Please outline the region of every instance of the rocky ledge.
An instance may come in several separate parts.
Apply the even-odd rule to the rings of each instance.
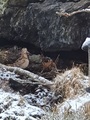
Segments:
[[[32,44],[40,48],[41,50],[46,51],[51,51],[70,50],[76,50],[80,48],[82,43],[85,39],[86,37],[90,36],[90,32],[89,34],[90,28],[90,1],[88,0],[68,0],[64,1],[60,0],[33,0],[35,1],[29,0],[21,0],[18,2],[17,2],[14,0],[7,0],[6,2],[2,2],[5,0],[2,0],[0,7],[1,7],[0,18],[0,40],[1,42],[3,38],[4,39],[12,41],[25,42],[29,44]]]

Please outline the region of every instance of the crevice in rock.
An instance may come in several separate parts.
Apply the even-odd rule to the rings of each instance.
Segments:
[[[30,0],[29,3],[37,3],[37,2],[41,3],[45,1],[46,0]]]
[[[59,54],[59,63],[58,64],[59,68],[63,69],[68,68],[70,68],[74,65],[72,64],[76,65],[83,64],[83,63],[87,64],[88,60],[88,56],[87,52],[85,52],[80,49],[76,50],[68,51],[63,51],[51,53],[52,52],[48,53],[50,52],[46,53],[48,52],[45,53],[44,51],[44,55],[49,56],[53,59],[55,60]]]
[[[79,2],[81,0],[56,0],[59,2],[64,2],[62,3],[67,2]]]
[[[0,42],[0,48],[7,48],[7,47],[9,48],[15,46],[15,45],[22,48],[25,47],[26,47],[31,54],[43,54],[45,56],[49,57],[55,61],[58,55],[59,55],[59,59],[57,68],[58,67],[60,69],[72,68],[73,65],[86,64],[87,66],[88,60],[88,56],[87,52],[82,51],[81,49],[68,51],[64,51],[52,52],[47,52],[41,51],[41,49],[31,44],[30,44],[23,42],[22,43],[20,42],[11,41],[4,39],[3,38]]]
[[[2,38],[0,38],[1,39],[0,42],[0,48],[4,48],[16,46],[21,47],[21,48],[26,47],[29,51],[30,53],[34,54],[38,54],[42,53],[40,48],[37,47],[32,44],[29,44],[25,42],[21,41],[20,42],[18,41],[9,40]]]

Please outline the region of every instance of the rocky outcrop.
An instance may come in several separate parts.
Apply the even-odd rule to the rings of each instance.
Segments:
[[[67,0],[63,2],[61,1],[63,0],[33,0],[35,1],[29,0],[20,0],[19,2],[15,2],[15,0],[7,0],[7,2],[6,3],[2,5],[4,9],[1,10],[2,11],[3,10],[3,12],[0,12],[0,40],[2,40],[2,38],[12,41],[22,41],[27,43],[32,44],[40,48],[41,50],[46,51],[51,51],[70,50],[76,50],[80,48],[82,44],[82,43],[85,39],[85,38],[90,36],[90,0],[71,0]]]

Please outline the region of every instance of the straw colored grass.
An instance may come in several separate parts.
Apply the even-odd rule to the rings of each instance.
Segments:
[[[87,95],[90,94],[86,92],[85,88],[89,87],[89,81],[88,77],[84,75],[81,71],[79,67],[75,67],[70,70],[67,70],[63,73],[59,73],[54,80],[55,83],[52,88],[52,92],[53,90],[57,96],[60,95],[64,96],[63,97],[63,99],[62,103],[55,104],[55,105],[52,110],[52,112],[48,112],[47,115],[43,116],[42,119],[43,120],[90,120],[90,102],[88,98],[87,98],[86,102],[82,100],[80,102],[79,97],[80,97],[80,99],[86,96],[83,95],[89,96]],[[76,102],[76,108],[78,109],[74,110],[73,110],[72,106],[74,105],[70,104],[70,101],[74,101],[78,102],[78,103],[81,102],[82,103],[80,107],[77,107],[77,103]]]

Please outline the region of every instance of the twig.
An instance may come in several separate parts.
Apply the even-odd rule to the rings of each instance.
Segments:
[[[8,71],[13,72],[16,74],[23,75],[27,76],[28,78],[25,80],[17,78],[14,79],[17,81],[21,81],[25,83],[25,81],[28,81],[30,84],[32,81],[32,85],[34,81],[34,84],[36,81],[36,85],[38,82],[38,84],[47,85],[53,85],[53,82],[52,82],[48,80],[43,77],[37,75],[33,73],[26,70],[24,70],[20,68],[16,67],[12,67],[4,65],[0,63],[0,68],[4,68]],[[12,79],[12,78],[11,77],[11,79]]]
[[[83,10],[78,10],[70,13],[64,12],[56,12],[56,14],[62,16],[69,17],[78,13],[87,12],[85,13],[90,13],[90,9],[81,9]]]

